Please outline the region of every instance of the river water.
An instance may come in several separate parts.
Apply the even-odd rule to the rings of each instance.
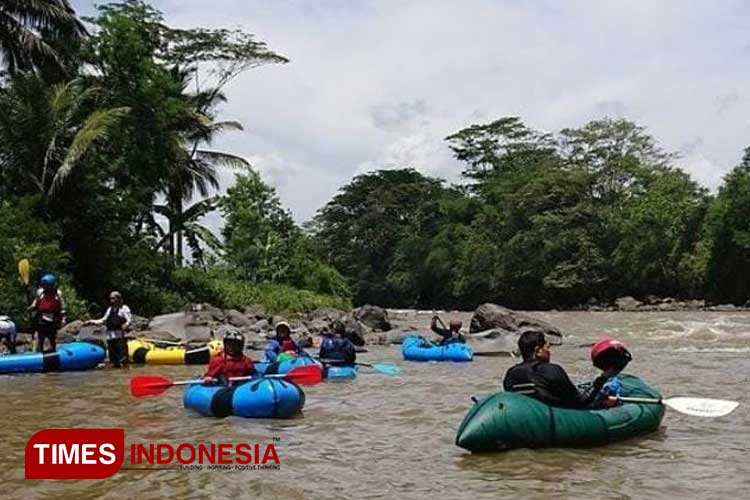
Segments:
[[[744,395],[750,371],[750,313],[624,313],[550,312],[533,313],[566,331],[565,345],[553,348],[553,360],[564,364],[574,380],[589,380],[596,374],[588,359],[588,345],[601,335],[615,336],[627,343],[635,359],[627,369],[660,389],[666,397],[682,395],[736,399],[742,403],[732,415],[716,419],[690,417],[668,410],[660,432],[603,447],[586,449],[519,450],[495,455],[471,455],[453,444],[456,429],[471,404],[470,397],[498,391],[504,371],[515,362],[509,358],[480,358],[465,364],[404,362],[399,347],[371,347],[359,360],[397,362],[403,373],[393,377],[362,371],[354,382],[325,383],[306,388],[307,401],[303,417],[285,421],[205,418],[181,407],[182,389],[172,389],[160,397],[134,400],[128,395],[127,382],[134,374],[161,373],[175,379],[190,378],[200,370],[195,367],[138,367],[125,370],[101,369],[89,372],[0,377],[2,440],[0,447],[0,498],[36,499],[143,498],[415,499],[439,496],[444,499],[525,498],[666,498],[703,499],[744,498],[750,491],[750,407]],[[24,444],[35,431],[51,427],[125,428],[127,443],[275,443],[281,470],[229,471],[201,470],[122,470],[110,479],[97,481],[23,481]]]

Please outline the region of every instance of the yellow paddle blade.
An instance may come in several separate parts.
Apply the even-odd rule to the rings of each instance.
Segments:
[[[30,263],[28,259],[21,259],[18,264],[18,270],[19,276],[24,285],[28,285],[30,278]]]

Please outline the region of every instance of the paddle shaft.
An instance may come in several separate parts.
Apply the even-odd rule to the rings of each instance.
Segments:
[[[178,381],[172,383],[172,385],[186,385],[203,384],[205,380],[201,379],[196,379],[192,380]],[[231,382],[247,380],[258,378],[257,374],[252,376],[232,377],[226,379]],[[288,374],[271,374],[267,375],[262,375],[260,378],[284,378],[288,376]]]
[[[610,400],[628,402],[634,403],[649,404],[663,404],[663,399],[649,398],[626,397],[614,396],[609,397]]]

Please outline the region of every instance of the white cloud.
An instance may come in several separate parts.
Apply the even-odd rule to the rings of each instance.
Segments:
[[[241,120],[247,131],[227,136],[216,146],[252,158],[300,221],[308,219],[355,173],[404,164],[453,180],[462,167],[454,162],[443,138],[469,124],[515,114],[534,128],[551,131],[578,126],[605,115],[627,117],[648,128],[666,150],[684,152],[680,165],[708,187],[715,187],[750,142],[750,103],[737,92],[750,81],[750,68],[744,63],[750,53],[745,21],[750,13],[750,4],[739,0],[689,3],[677,0],[623,2],[470,0],[463,2],[424,0],[301,1],[296,0],[161,0],[155,4],[165,11],[167,22],[180,26],[243,27],[292,60],[289,65],[266,67],[248,72],[230,86],[224,118]],[[90,5],[91,0],[74,0],[75,6]]]

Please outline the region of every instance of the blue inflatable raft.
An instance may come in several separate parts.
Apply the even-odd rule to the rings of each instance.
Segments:
[[[358,371],[358,367],[349,365],[336,365],[324,364],[323,378],[330,380],[344,380],[356,378]]]
[[[278,364],[278,368],[274,373],[283,374],[287,373],[293,369],[298,367],[310,365],[315,365],[320,366],[320,364],[312,358],[307,356],[300,356],[287,359]],[[256,362],[254,365],[259,374],[265,374],[271,364],[267,362]]]
[[[38,353],[23,353],[0,356],[0,374],[66,371],[80,371],[94,368],[105,359],[105,350],[97,345],[85,342],[74,342],[59,345],[56,352]]]
[[[410,336],[405,338],[402,344],[402,352],[404,359],[415,361],[444,361],[463,362],[472,361],[473,357],[473,350],[468,344],[460,343],[454,343],[442,346],[433,344],[422,336]]]
[[[300,412],[304,405],[305,395],[301,388],[290,381],[274,378],[259,378],[231,387],[211,385],[192,385],[184,393],[183,402],[184,406],[207,416],[224,417],[232,415],[248,418],[289,418]]]

